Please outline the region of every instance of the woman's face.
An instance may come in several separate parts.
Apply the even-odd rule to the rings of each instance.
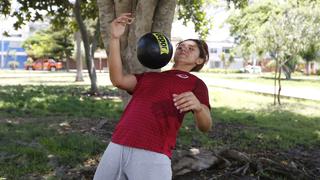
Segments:
[[[196,63],[199,58],[200,51],[196,43],[197,42],[195,42],[191,40],[186,40],[188,41],[184,41],[178,45],[175,52],[174,59],[175,63],[183,63],[196,65]]]

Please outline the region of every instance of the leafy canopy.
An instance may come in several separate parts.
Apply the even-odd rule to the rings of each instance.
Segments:
[[[25,48],[28,55],[34,57],[34,58],[51,57],[57,59],[61,59],[66,57],[70,57],[72,55],[73,47],[73,42],[71,36],[67,32],[63,30],[57,31],[51,30],[53,29],[49,29],[47,30],[42,30],[37,32],[32,36],[31,36],[23,43],[23,47]]]
[[[234,14],[229,17],[228,22],[231,26],[231,34],[236,37],[238,45],[244,55],[249,55],[254,53],[263,54],[268,53],[272,55],[276,55],[282,58],[294,56],[310,47],[312,43],[319,42],[319,20],[320,16],[319,11],[319,5],[316,3],[300,3],[284,2],[280,4],[278,2],[270,0],[264,0],[253,4],[241,10],[236,10]]]
[[[66,23],[70,21],[69,18],[73,16],[71,10],[73,6],[69,1],[51,0],[50,1],[44,0],[16,0],[20,5],[15,10],[11,9],[12,1],[8,0],[4,0],[0,2],[0,13],[5,15],[9,15],[18,18],[14,24],[15,29],[19,29],[23,25],[31,21],[35,21],[42,20],[47,16],[51,17],[51,22],[56,26],[63,27]],[[206,14],[203,8],[214,0],[207,1],[203,0],[178,0],[178,19],[182,19],[185,24],[190,21],[195,24],[195,30],[199,35],[201,37],[205,39],[212,25],[211,21],[206,15]],[[98,9],[97,4],[95,0],[81,0],[81,14],[84,20],[89,19],[94,20],[98,18]]]

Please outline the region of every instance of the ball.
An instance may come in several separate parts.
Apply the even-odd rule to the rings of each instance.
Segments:
[[[138,41],[137,48],[137,56],[139,61],[142,65],[151,69],[158,69],[163,67],[168,64],[171,59],[173,53],[173,49],[172,45],[170,41],[163,33],[159,32],[149,32],[151,33],[147,33],[141,37]]]

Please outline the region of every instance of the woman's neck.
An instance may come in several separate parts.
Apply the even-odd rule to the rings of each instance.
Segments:
[[[173,70],[178,70],[188,72],[190,72],[192,68],[188,66],[179,66],[178,64],[174,64],[172,68],[170,69]]]

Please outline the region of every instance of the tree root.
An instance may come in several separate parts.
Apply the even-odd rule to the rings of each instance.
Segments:
[[[187,153],[177,158],[179,160],[173,161],[173,171],[174,179],[183,179],[182,177],[187,177],[188,174],[201,171],[206,175],[206,179],[273,179],[277,178],[290,179],[297,179],[301,180],[308,179],[316,179],[320,178],[320,177],[309,172],[313,172],[305,169],[307,168],[293,161],[274,160],[264,157],[250,157],[250,155],[234,150],[224,149],[217,152],[211,152],[204,150],[200,150],[200,153],[197,154]]]

